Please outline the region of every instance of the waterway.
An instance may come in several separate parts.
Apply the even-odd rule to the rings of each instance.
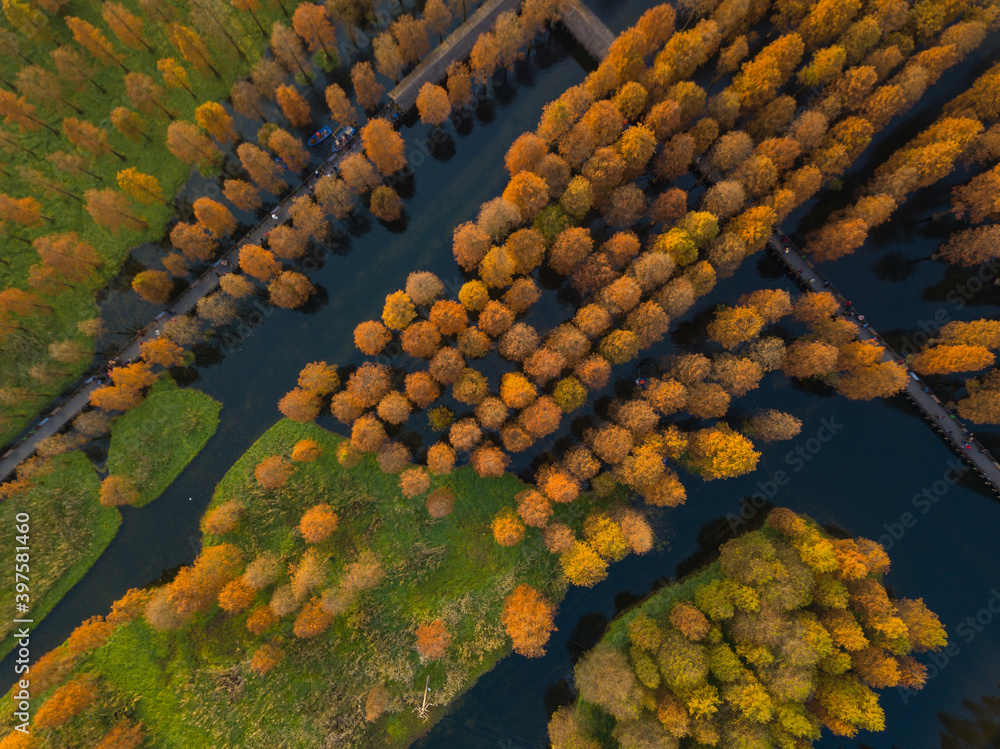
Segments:
[[[609,579],[591,589],[572,588],[561,605],[547,655],[537,661],[511,656],[482,678],[417,745],[421,749],[546,746],[545,726],[550,711],[567,701],[574,659],[597,640],[608,619],[652,587],[710,558],[699,550],[715,548],[745,508],[751,524],[764,516],[745,500],[752,495],[807,513],[823,524],[853,535],[882,538],[894,563],[886,582],[898,596],[921,597],[943,620],[955,646],[922,693],[902,696],[891,690],[883,694],[887,731],[850,740],[825,737],[818,746],[923,749],[997,745],[942,743],[937,734],[944,724],[975,717],[963,703],[995,693],[1000,652],[1000,621],[988,610],[1000,587],[1000,504],[979,480],[967,474],[956,485],[954,457],[903,398],[873,403],[853,403],[822,389],[804,388],[772,374],[759,389],[737,402],[735,415],[770,406],[795,413],[805,422],[801,436],[790,442],[764,446],[761,466],[753,475],[723,482],[698,483],[688,478],[689,499],[683,507],[654,513],[660,544],[654,552],[613,565]],[[217,481],[254,440],[280,417],[276,405],[307,361],[324,360],[346,366],[360,362],[350,336],[357,322],[379,316],[385,294],[402,287],[411,270],[432,269],[453,289],[464,280],[450,256],[450,233],[456,224],[473,218],[480,203],[500,193],[505,182],[502,157],[515,137],[535,123],[544,104],[585,76],[585,62],[552,39],[457,131],[447,126],[451,142],[422,159],[405,191],[407,218],[403,227],[367,222],[353,225],[310,277],[322,292],[305,311],[274,310],[242,335],[222,335],[198,352],[198,365],[187,372],[189,382],[224,403],[219,432],[160,499],[143,509],[125,508],[122,529],[99,561],[35,631],[32,645],[38,655],[60,643],[81,620],[103,612],[130,587],[142,586],[194,558],[198,544],[198,521]],[[937,241],[926,216],[943,208],[940,193],[909,206],[859,253],[824,268],[877,326],[910,330],[937,310],[941,282],[958,277],[937,261],[924,261]],[[773,260],[748,264],[701,301],[657,355],[687,346],[713,304],[757,287],[793,288]],[[621,30],[651,3],[646,0],[588,2],[613,30]],[[409,151],[424,151],[429,129],[409,123],[403,130]],[[916,114],[926,117],[945,94],[943,83],[930,92]],[[886,273],[895,252],[903,254],[912,274]],[[994,53],[988,51],[960,69],[967,81]],[[985,304],[952,311],[966,319],[997,310]],[[10,658],[0,664],[4,688],[10,685]],[[864,158],[875,158],[882,138]],[[946,84],[954,91],[958,73]],[[926,490],[935,501],[919,499]]]
[[[329,244],[320,267],[308,272],[319,293],[304,310],[268,309],[241,332],[231,325],[197,352],[196,366],[185,370],[183,380],[224,403],[218,431],[203,450],[159,499],[143,509],[123,508],[123,525],[103,556],[33,632],[33,653],[40,655],[58,645],[85,618],[107,612],[111,603],[132,587],[140,587],[160,577],[166,571],[193,560],[198,546],[200,517],[211,498],[214,486],[242,453],[281,416],[276,405],[281,396],[293,388],[302,365],[319,359],[347,367],[363,361],[353,345],[353,328],[362,321],[380,317],[385,295],[404,286],[408,273],[419,269],[432,270],[456,291],[464,280],[451,254],[451,230],[458,223],[475,219],[480,204],[500,194],[508,179],[502,160],[512,141],[537,121],[545,104],[586,76],[585,61],[553,37],[537,45],[517,74],[513,74],[456,127],[446,126],[447,140],[438,146],[429,141],[430,128],[412,122],[402,129],[413,170],[412,179],[399,188],[407,203],[403,224],[388,227],[368,216],[344,226],[344,234]],[[120,331],[141,310],[113,291],[104,306]],[[11,656],[0,662],[0,688],[6,690],[14,680]],[[337,423],[327,414],[319,423],[334,429]]]

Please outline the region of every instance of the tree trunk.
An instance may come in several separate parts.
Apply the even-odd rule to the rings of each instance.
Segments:
[[[151,96],[149,100],[167,116],[168,120],[174,119],[174,115],[161,104],[154,98]]]
[[[69,107],[74,110],[78,114],[83,114],[83,110],[79,108],[73,104],[63,97],[59,97],[59,101],[64,105]]]
[[[247,58],[245,53],[235,40],[229,33],[223,25],[219,24],[220,29],[221,29],[226,37],[233,46],[237,52],[241,60],[246,60]]]
[[[298,58],[292,55],[295,60],[297,66],[302,73],[307,83],[311,85],[312,81],[310,74],[307,72],[299,61]]]
[[[10,233],[5,230],[0,229],[0,233],[8,237],[21,241],[30,246],[31,245],[31,241],[17,235]]]
[[[27,119],[32,121],[43,126],[52,133],[58,136],[62,135],[59,131],[55,129],[45,122],[36,118],[32,117],[26,115]]]
[[[47,183],[45,187],[52,189],[73,199],[82,204],[82,203],[86,202],[83,199],[71,192],[60,187],[53,183]]]
[[[267,38],[267,33],[257,17],[252,11],[248,11],[254,21],[258,27],[261,33],[263,38]]]
[[[96,88],[103,94],[107,94],[107,90],[99,84],[91,77],[85,75],[84,77]]]
[[[37,153],[25,147],[19,143],[15,140],[11,140],[4,137],[0,137],[0,141],[12,145],[21,150],[29,154],[38,160],[40,158]]]
[[[149,195],[154,198],[159,202],[166,206],[169,205],[168,201],[161,196],[143,187],[142,190]]]

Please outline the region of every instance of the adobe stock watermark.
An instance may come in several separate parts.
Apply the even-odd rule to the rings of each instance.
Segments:
[[[790,470],[777,470],[767,482],[758,481],[757,486],[759,490],[743,500],[739,515],[728,514],[727,518],[732,532],[737,533],[740,527],[751,520],[776,496],[779,488],[787,485],[791,480],[791,476],[802,471],[845,426],[832,417],[828,418],[824,417],[820,421],[821,426],[817,429],[814,435],[803,441],[785,454],[784,461]]]
[[[991,625],[1000,613],[1000,591],[995,587],[990,590],[990,597],[982,608],[966,618],[954,628],[955,635],[961,639],[963,645],[968,646],[984,631]],[[926,684],[941,674],[963,651],[961,646],[952,639],[941,651],[927,653],[930,662],[927,666]],[[897,693],[905,706],[913,697],[919,694],[919,690],[903,686],[897,686]]]
[[[894,521],[883,524],[883,529],[887,532],[878,537],[877,541],[887,552],[906,535],[907,530],[914,527],[919,519],[918,515],[927,515],[948,492],[952,486],[956,485],[970,468],[955,457],[946,462],[947,467],[941,478],[930,483],[912,496],[910,502],[917,514],[910,511],[905,511]]]

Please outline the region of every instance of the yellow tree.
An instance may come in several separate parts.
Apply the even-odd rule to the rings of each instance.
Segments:
[[[110,118],[113,125],[118,132],[125,137],[135,142],[142,138],[148,141],[149,138],[145,131],[145,126],[142,119],[138,113],[123,106],[114,108],[111,112]]]
[[[739,476],[754,470],[760,457],[760,453],[754,450],[752,443],[743,436],[724,426],[699,430],[690,435],[688,446],[692,466],[707,480]]]
[[[748,108],[755,108],[773,98],[778,88],[785,82],[801,61],[805,47],[802,39],[796,32],[784,35],[764,48],[751,60],[743,65],[739,73],[733,79],[732,88],[739,95],[744,106]]]
[[[185,163],[197,165],[199,169],[211,168],[221,160],[221,154],[211,140],[194,125],[182,120],[175,120],[168,125],[167,132],[167,146],[171,153]]]
[[[165,106],[165,92],[151,77],[142,73],[133,72],[126,74],[124,79],[126,94],[133,105],[147,115],[154,114],[154,110],[158,110],[165,118],[170,119],[177,115]]]
[[[293,126],[302,127],[308,125],[312,118],[309,105],[305,98],[293,87],[288,85],[281,85],[276,88],[276,98],[284,116]]]
[[[174,58],[162,58],[157,61],[157,67],[162,76],[164,84],[169,88],[184,88],[193,98],[196,95],[190,87],[187,72]]]
[[[253,185],[243,180],[237,179],[227,179],[224,184],[223,191],[224,196],[238,209],[246,211],[253,211],[260,207],[261,203],[260,191]]]
[[[991,366],[995,363],[995,356],[986,346],[962,344],[943,344],[923,350],[914,357],[911,363],[914,370],[922,374],[949,374],[957,372],[976,371]]]
[[[377,80],[370,63],[366,61],[356,63],[351,70],[351,81],[359,102],[367,111],[373,111],[377,106],[383,92],[385,88]]]
[[[268,141],[268,145],[279,157],[288,168],[294,171],[301,171],[308,163],[309,155],[300,139],[283,129],[277,128],[272,133]]]
[[[68,117],[62,121],[63,132],[68,141],[78,148],[98,157],[109,153],[113,154],[124,162],[126,157],[111,147],[107,141],[107,131],[90,123],[76,118]]]
[[[842,46],[830,46],[816,51],[809,64],[800,70],[797,77],[799,82],[804,85],[819,86],[826,84],[840,74],[846,61],[846,52]]]
[[[448,93],[444,88],[427,82],[421,87],[416,100],[416,105],[422,122],[432,125],[440,125],[448,119],[451,111],[451,103],[448,97]]]
[[[101,9],[104,21],[119,40],[125,45],[134,49],[140,49],[145,48],[147,52],[154,53],[153,48],[144,40],[144,25],[141,19],[119,4],[105,0]]]
[[[325,100],[330,111],[333,120],[342,126],[352,125],[356,123],[358,119],[357,111],[351,104],[343,88],[334,82],[325,89]]]
[[[218,70],[213,66],[205,43],[194,29],[177,23],[171,23],[167,30],[169,40],[185,59],[198,70],[203,73],[211,72],[216,78],[220,77]]]
[[[253,182],[263,190],[276,194],[283,191],[287,184],[280,179],[281,170],[270,156],[252,143],[243,143],[236,149],[242,165],[248,172]]]
[[[813,6],[800,25],[798,30],[807,45],[814,47],[829,41],[842,33],[861,7],[861,0],[819,0]]]
[[[120,189],[132,198],[141,203],[147,204],[166,203],[159,182],[155,176],[142,173],[132,166],[117,173],[117,181]]]
[[[464,107],[469,105],[473,102],[472,81],[470,70],[464,62],[454,61],[448,66],[446,86],[450,102],[454,107]]]
[[[98,225],[107,227],[114,233],[123,228],[136,231],[140,231],[148,226],[144,220],[133,213],[124,194],[111,189],[91,189],[84,192],[87,211]]]
[[[221,105],[216,102],[205,102],[197,107],[195,111],[195,120],[198,125],[218,141],[225,144],[234,141],[237,137],[232,118]]]
[[[110,42],[104,34],[90,23],[79,18],[70,16],[66,18],[66,24],[72,33],[75,41],[79,44],[98,60],[105,64],[112,63],[120,67],[123,71],[128,72],[128,68],[123,64],[121,56],[114,49]]]
[[[153,270],[147,270],[139,273],[132,280],[132,288],[145,300],[155,304],[163,304],[169,301],[174,284],[167,272]]]
[[[423,19],[418,19],[408,14],[403,14],[394,21],[390,29],[398,44],[401,57],[407,64],[415,64],[428,54],[431,47],[427,32],[427,22]]]
[[[193,205],[194,213],[197,220],[212,236],[218,238],[230,235],[236,229],[236,220],[230,211],[222,204],[207,197],[203,197],[196,200]]]
[[[381,74],[391,78],[395,83],[400,80],[405,64],[396,41],[389,32],[383,32],[375,37],[373,41],[373,48],[376,67]]]
[[[405,145],[403,140],[388,121],[381,118],[377,118],[369,122],[361,131],[362,142],[367,156],[381,173],[385,175],[393,174],[404,168],[407,163],[404,152]]]
[[[729,349],[735,348],[739,344],[750,340],[757,336],[764,325],[764,320],[757,308],[750,306],[738,306],[720,309],[717,313],[715,318],[708,326],[708,333],[711,338]]]
[[[851,253],[856,249],[862,246],[867,237],[868,227],[867,222],[862,219],[846,219],[829,223],[810,235],[806,248],[809,254],[819,261],[833,260]]]
[[[544,595],[531,586],[522,584],[509,596],[505,599],[501,620],[512,640],[515,651],[527,657],[539,657],[544,654],[544,646],[554,629],[554,608]]]

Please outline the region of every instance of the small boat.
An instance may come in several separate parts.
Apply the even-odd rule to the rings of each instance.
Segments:
[[[309,138],[308,143],[309,147],[315,146],[327,139],[332,133],[330,126],[325,126]]]
[[[287,169],[288,167],[283,161],[281,158],[276,156],[275,158],[274,156],[274,163],[280,167],[284,169]]]
[[[348,143],[356,131],[353,126],[344,126],[336,134],[331,152],[336,153]]]

